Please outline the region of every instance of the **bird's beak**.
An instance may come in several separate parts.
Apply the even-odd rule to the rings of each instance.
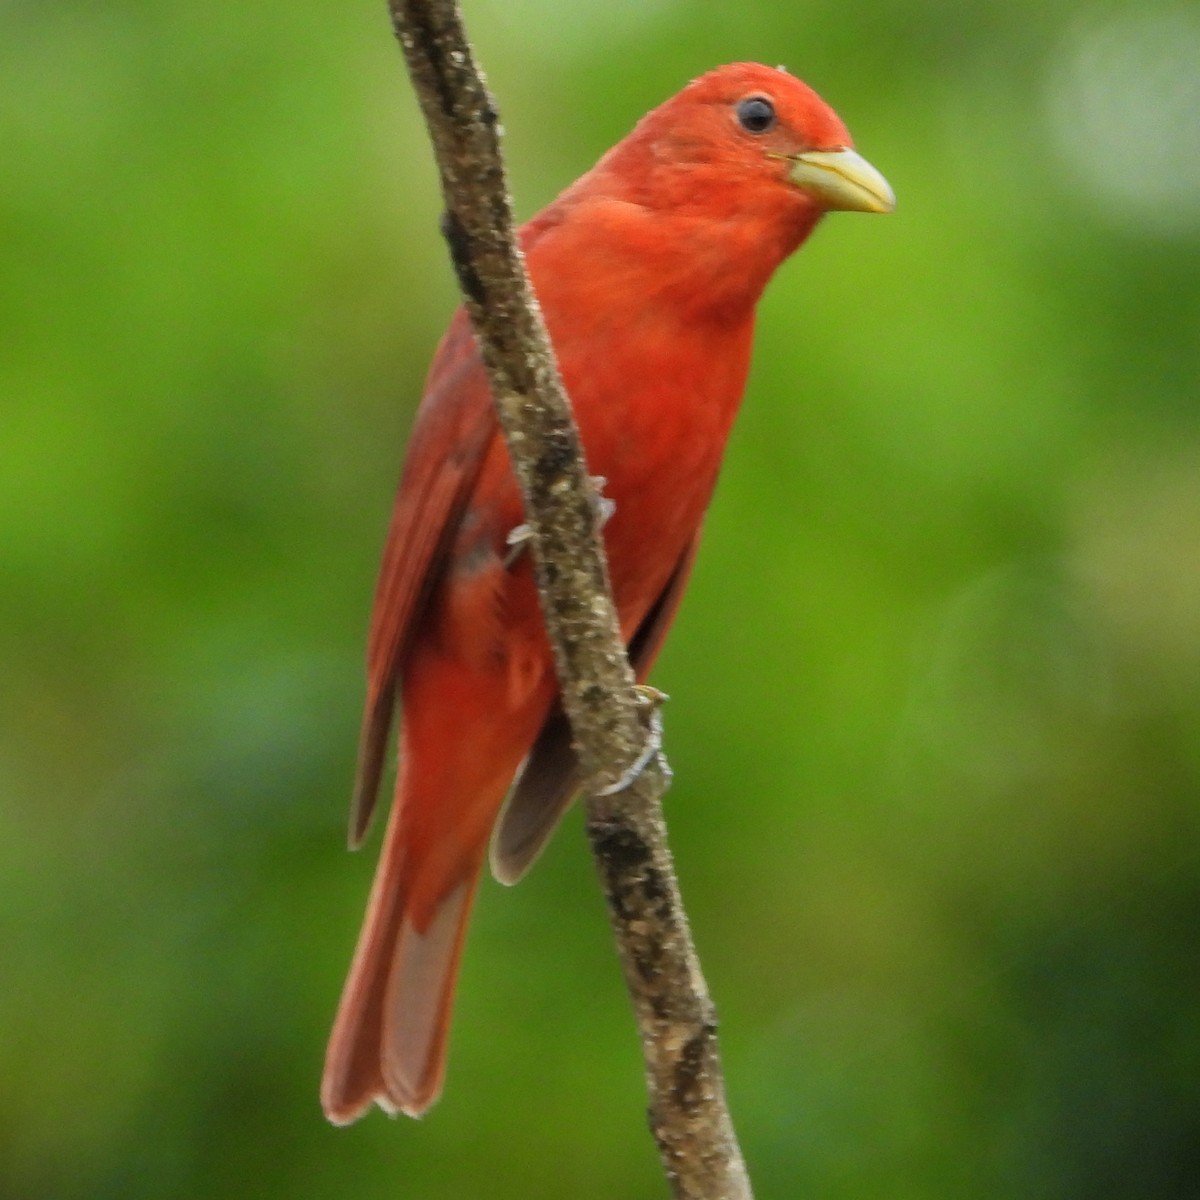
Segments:
[[[885,178],[868,162],[853,150],[846,148],[832,151],[808,151],[791,157],[790,181],[816,199],[824,209],[876,213],[890,213],[895,207],[895,196]]]

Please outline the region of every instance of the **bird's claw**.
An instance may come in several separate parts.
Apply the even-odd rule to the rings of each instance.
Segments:
[[[637,702],[642,709],[651,715],[656,715],[658,709],[662,707],[670,698],[669,694],[651,685],[638,683],[633,686]]]
[[[506,570],[512,567],[527,548],[533,537],[531,527],[525,522],[510,530],[505,540],[507,551],[503,559],[503,566]],[[590,480],[595,490],[593,504],[599,528],[603,528],[616,510],[616,502],[603,494],[603,488],[607,481],[605,476],[591,476]]]
[[[503,567],[507,570],[517,561],[532,539],[533,535],[531,527],[526,523],[522,523],[509,531],[505,543],[508,548],[503,561]]]
[[[644,749],[635,761],[615,782],[597,790],[594,794],[599,797],[607,797],[623,791],[630,787],[652,762],[657,759],[664,776],[664,790],[670,785],[672,774],[662,754],[663,728],[660,708],[670,698],[666,693],[649,685],[637,684],[634,688],[638,704],[644,715],[647,727],[647,740]]]
[[[599,528],[603,528],[616,511],[616,502],[603,494],[603,490],[608,481],[605,476],[597,475],[589,477],[595,490],[594,497],[594,507]]]

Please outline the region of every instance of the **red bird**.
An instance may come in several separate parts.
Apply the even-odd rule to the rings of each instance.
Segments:
[[[327,1051],[321,1096],[329,1120],[348,1124],[371,1105],[419,1116],[441,1091],[452,999],[468,916],[490,839],[492,872],[504,883],[516,882],[535,860],[579,784],[527,553],[514,552],[508,536],[523,523],[522,506],[469,323],[460,309],[435,355],[409,446],[378,581],[368,647],[368,684],[350,839],[360,844],[374,806],[390,732],[402,709],[397,787],[366,915]],[[798,247],[828,209],[890,212],[895,200],[884,178],[853,150],[843,122],[809,87],[781,70],[741,63],[706,73],[647,116],[591,169],[521,230],[521,241],[593,472],[606,478],[605,494],[616,506],[603,531],[620,622],[638,679],[648,675],[682,596],[748,371],[756,303],[776,268]]]

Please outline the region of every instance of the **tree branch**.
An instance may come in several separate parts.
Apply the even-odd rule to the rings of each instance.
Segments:
[[[622,642],[599,533],[596,500],[573,417],[514,236],[512,211],[500,151],[500,119],[473,57],[454,0],[389,0],[390,13],[435,148],[446,206],[443,229],[492,388],[496,411],[515,467],[530,529],[538,588],[587,793],[587,826],[640,1031],[649,1093],[648,1119],[675,1197],[688,1200],[750,1200],[749,1181],[728,1113],[717,1046],[715,1013],[698,963],[668,848],[659,798],[670,780],[666,764],[649,743],[657,719],[639,692]]]

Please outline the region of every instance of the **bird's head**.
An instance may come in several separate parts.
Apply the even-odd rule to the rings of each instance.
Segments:
[[[887,213],[895,207],[894,193],[882,175],[853,149],[849,133],[837,114],[811,88],[784,70],[751,62],[723,66],[701,76],[653,111],[600,163],[637,193],[629,198],[647,207],[728,215],[776,212],[789,215],[808,229],[823,212],[834,210]]]
[[[849,133],[837,114],[808,86],[782,69],[740,62],[707,72],[641,119],[635,128],[531,225],[535,236],[565,221],[580,237],[579,255],[594,275],[607,262],[611,270],[654,279],[656,292],[674,295],[677,308],[686,294],[716,310],[748,313],[776,267],[797,248],[827,210],[887,213],[895,206],[894,194],[884,177],[853,149]]]

